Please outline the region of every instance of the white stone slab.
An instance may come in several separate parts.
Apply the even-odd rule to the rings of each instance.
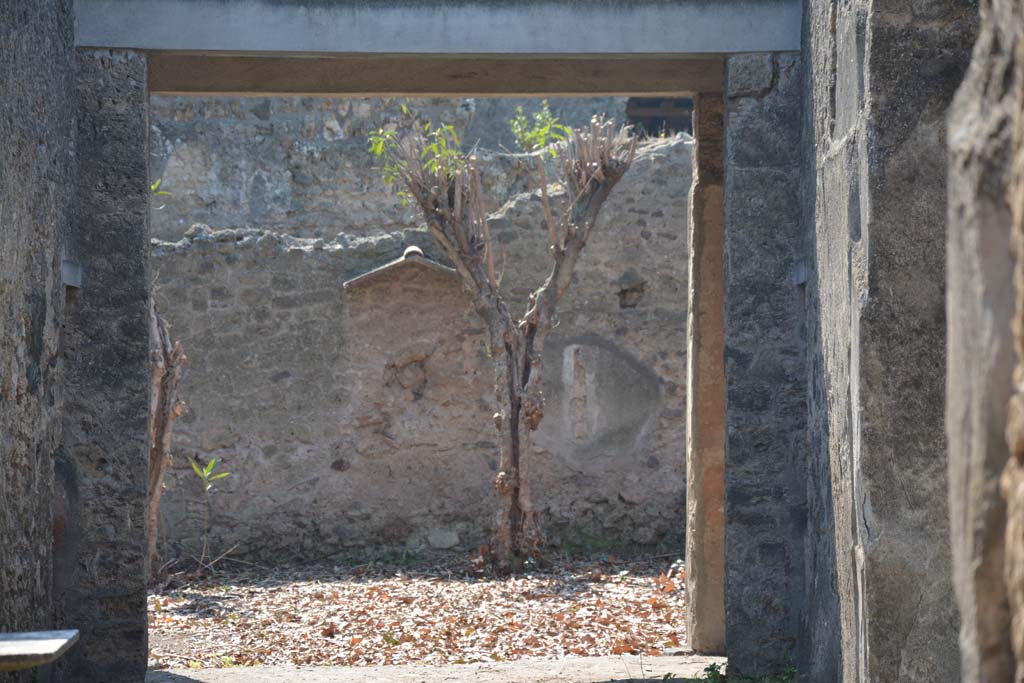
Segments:
[[[79,638],[79,630],[59,630],[51,631],[7,633],[0,633],[0,672],[21,670],[44,665],[53,662],[71,647]]]

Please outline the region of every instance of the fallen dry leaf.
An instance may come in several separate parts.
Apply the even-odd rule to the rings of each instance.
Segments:
[[[159,667],[196,666],[209,667],[290,664],[366,665],[503,661],[529,657],[595,656],[613,654],[659,654],[664,647],[676,647],[685,642],[682,581],[685,575],[679,561],[609,558],[603,561],[563,561],[539,571],[505,578],[482,576],[479,561],[439,563],[414,569],[382,566],[293,568],[223,573],[201,582],[149,596],[150,664]]]

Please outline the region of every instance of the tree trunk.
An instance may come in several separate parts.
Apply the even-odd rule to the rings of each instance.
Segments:
[[[159,564],[158,541],[158,513],[165,474],[171,460],[170,450],[173,422],[184,412],[184,404],[177,399],[178,388],[184,366],[187,361],[180,342],[171,342],[166,321],[158,312],[155,303],[151,299],[150,322],[151,356],[150,438],[147,525],[148,548],[145,565],[147,580],[153,580],[155,568]]]
[[[519,571],[530,558],[536,561],[541,560],[544,539],[531,488],[530,466],[534,455],[530,446],[533,433],[538,427],[545,413],[541,381],[543,344],[550,329],[550,316],[539,315],[531,322],[516,322],[510,318],[502,321],[502,326],[493,328],[491,333],[495,380],[495,396],[503,411],[495,415],[495,424],[500,436],[501,458],[495,486],[501,500],[499,516],[492,549],[494,562],[500,572]],[[533,302],[547,300],[548,282],[533,295]],[[553,299],[550,303],[553,316]]]
[[[530,447],[531,417],[524,413],[524,357],[521,350],[522,337],[516,329],[510,325],[497,340],[492,332],[492,350],[495,374],[495,395],[502,412],[494,414],[495,425],[499,433],[501,454],[499,472],[495,479],[495,487],[500,499],[498,522],[495,530],[492,550],[494,563],[501,572],[519,571],[529,558],[539,558],[543,540],[538,518],[530,494],[528,470],[531,456]]]

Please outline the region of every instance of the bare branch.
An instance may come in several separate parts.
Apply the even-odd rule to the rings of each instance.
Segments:
[[[486,264],[487,269],[488,281],[492,288],[497,288],[497,279],[495,273],[495,266],[492,239],[490,233],[486,214],[483,208],[482,192],[478,172],[475,166],[471,168],[474,189],[473,194],[484,239]]]
[[[501,265],[500,270],[497,277],[497,288],[500,289],[505,273],[506,264],[507,256],[507,249],[502,249],[501,254]]]
[[[544,213],[551,246],[556,251],[560,250],[561,246],[553,214],[551,209],[548,192],[548,184],[543,161],[543,151],[535,157],[535,162],[538,172]]]
[[[456,177],[455,182],[454,211],[454,218],[456,234],[461,236],[459,243],[460,248],[468,252],[469,248],[468,242],[463,231],[462,198],[463,174],[459,173]]]

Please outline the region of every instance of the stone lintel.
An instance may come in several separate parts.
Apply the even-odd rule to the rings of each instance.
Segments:
[[[524,56],[407,54],[403,55],[337,54],[333,55],[255,54],[209,52],[159,52],[150,54],[150,91],[158,95],[341,95],[353,97],[389,96],[444,97],[488,96],[492,97],[634,95],[668,96],[721,91],[724,75],[723,58],[712,55],[537,55]]]

